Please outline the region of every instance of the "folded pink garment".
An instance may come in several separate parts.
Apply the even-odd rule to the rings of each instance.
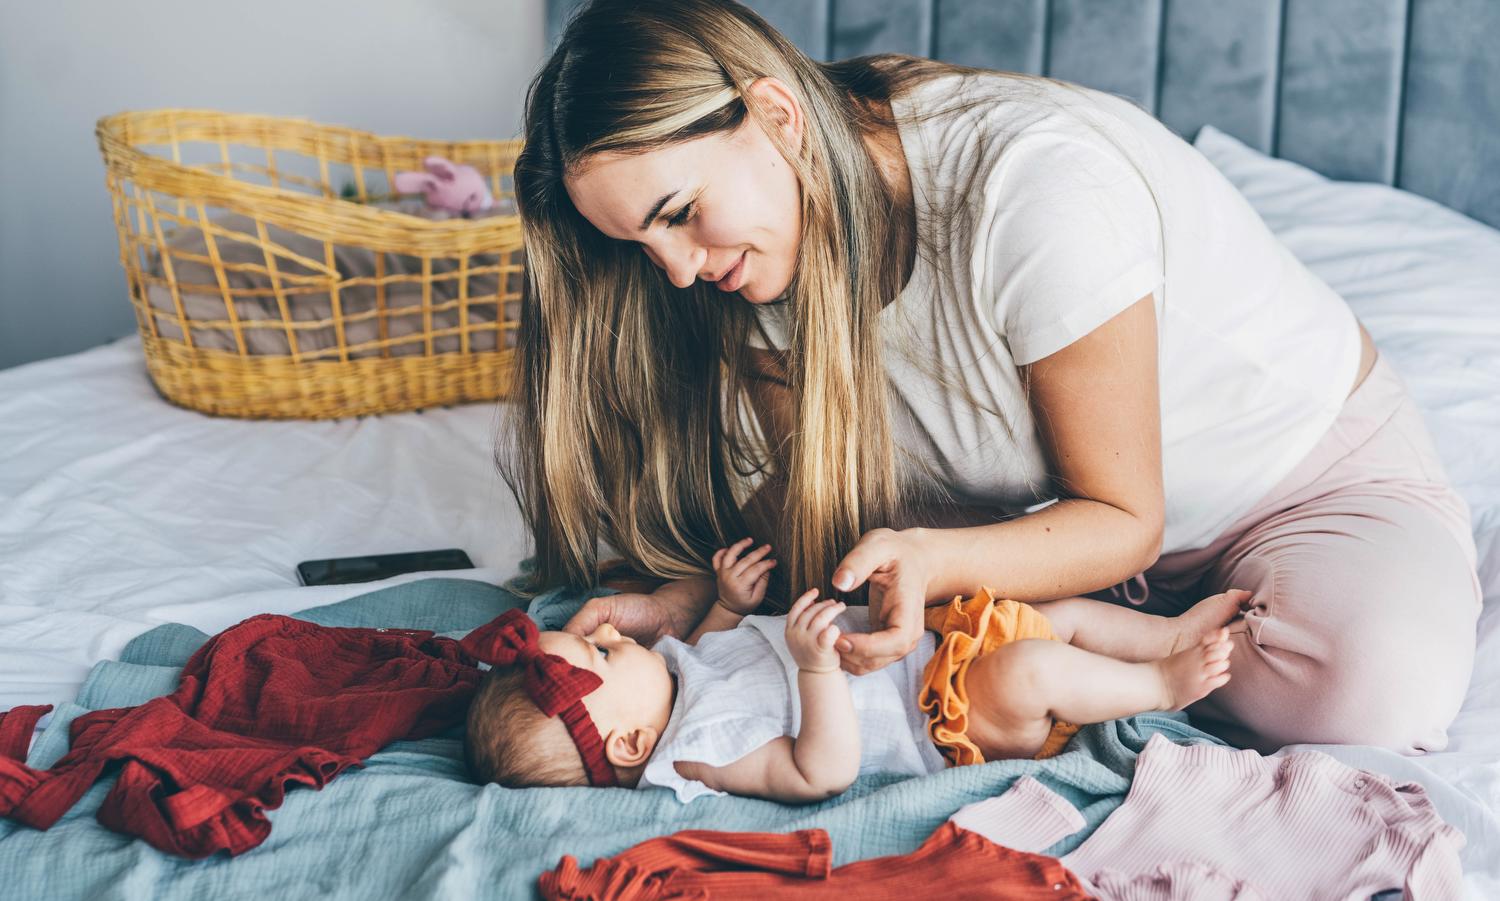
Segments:
[[[1127,799],[1083,844],[1060,860],[1104,898],[1124,901],[1294,899],[1365,899],[1383,891],[1401,889],[1409,900],[1462,898],[1462,833],[1439,818],[1422,785],[1352,768],[1321,752],[1308,751],[1273,757],[1211,744],[1179,745],[1156,733],[1141,753]],[[1002,796],[966,806],[953,816],[955,823],[1011,848],[1040,851],[1080,829],[1084,821],[1067,801],[1027,776]]]

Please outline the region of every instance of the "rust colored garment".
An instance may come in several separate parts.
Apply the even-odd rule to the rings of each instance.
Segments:
[[[1057,639],[1047,618],[1030,605],[1007,599],[997,601],[987,587],[983,587],[970,599],[956,598],[947,605],[928,608],[925,615],[926,628],[944,636],[924,671],[917,703],[929,716],[929,735],[951,766],[986,763],[978,747],[967,737],[970,702],[965,683],[968,667],[978,657],[1012,641],[1027,639]],[[1056,720],[1036,760],[1057,755],[1080,727]]]
[[[565,855],[556,869],[541,875],[537,884],[543,898],[573,901],[655,899],[745,899],[749,901],[858,897],[862,901],[908,901],[938,893],[947,901],[982,899],[989,901],[1074,901],[1090,899],[1079,880],[1055,858],[1009,849],[949,822],[938,828],[919,848],[909,854],[867,859],[833,869],[831,842],[826,830],[812,829],[786,834],[689,830],[643,842],[614,857],[597,859],[591,867],[580,869],[575,858]]]

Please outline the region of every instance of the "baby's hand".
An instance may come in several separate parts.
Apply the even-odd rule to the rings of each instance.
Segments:
[[[786,617],[786,640],[793,659],[803,671],[819,673],[840,669],[841,658],[833,646],[840,634],[840,628],[832,622],[845,608],[845,603],[832,599],[827,599],[813,603],[818,591],[814,588],[800,596],[790,609]]]
[[[769,580],[769,571],[777,564],[776,560],[761,560],[771,549],[769,544],[763,545],[742,558],[738,556],[754,539],[745,538],[729,547],[721,549],[714,554],[713,563],[717,576],[717,588],[720,601],[733,612],[741,614],[750,614],[759,606],[764,597]]]

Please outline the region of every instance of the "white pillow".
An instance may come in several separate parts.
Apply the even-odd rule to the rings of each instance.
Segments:
[[[1418,195],[1380,184],[1333,181],[1297,163],[1266,156],[1213,127],[1204,126],[1193,143],[1248,199],[1271,229],[1298,258],[1342,296],[1370,332],[1382,352],[1401,374],[1423,413],[1451,481],[1470,504],[1480,556],[1479,569],[1487,600],[1500,600],[1500,231]]]

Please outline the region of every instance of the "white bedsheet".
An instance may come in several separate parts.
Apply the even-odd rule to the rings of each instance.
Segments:
[[[53,703],[73,697],[93,662],[116,656],[130,638],[162,622],[185,622],[213,633],[258,612],[289,612],[371,590],[389,582],[318,588],[298,587],[294,567],[302,560],[461,546],[483,571],[448,571],[440,574],[504,580],[528,551],[514,502],[490,459],[499,406],[479,405],[332,422],[273,422],[215,418],[171,406],[156,394],[145,373],[140,342],[133,336],[93,350],[0,372],[0,710],[21,703]]]
[[[138,339],[131,337],[85,352],[0,372],[0,707],[71,700],[93,663],[116,656],[130,638],[162,622],[186,622],[212,633],[259,612],[290,612],[421,576],[351,586],[298,588],[293,567],[306,559],[458,546],[466,550],[481,569],[439,574],[498,582],[511,575],[529,550],[513,500],[491,462],[500,406],[482,405],[334,422],[257,422],[213,418],[167,405],[148,384]],[[1474,680],[1446,751],[1408,759],[1369,748],[1323,748],[1356,765],[1426,782],[1444,816],[1469,836],[1465,859],[1471,896],[1500,899],[1500,374],[1500,233],[1435,204],[1390,188],[1330,182],[1292,163],[1269,159],[1208,128],[1196,143],[1241,189],[1290,248],[1346,298],[1404,378],[1424,412],[1450,476],[1472,507],[1486,595]]]

